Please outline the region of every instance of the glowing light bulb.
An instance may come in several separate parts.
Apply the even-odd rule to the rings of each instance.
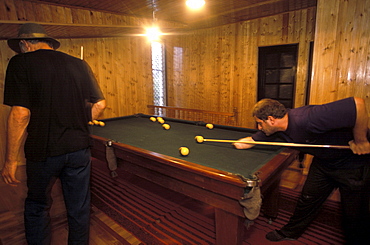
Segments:
[[[186,3],[186,5],[190,8],[195,9],[199,9],[204,6],[205,2],[204,0],[187,0]]]
[[[162,33],[161,32],[158,27],[150,27],[152,28],[147,28],[146,33],[147,36],[150,41],[157,41],[159,40]]]

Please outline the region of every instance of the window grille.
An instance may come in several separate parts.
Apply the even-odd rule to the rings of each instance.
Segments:
[[[165,71],[164,47],[163,43],[157,42],[152,42],[151,46],[152,48],[152,65],[153,87],[153,92],[154,102],[153,100],[154,105],[161,106],[166,106],[166,94]]]

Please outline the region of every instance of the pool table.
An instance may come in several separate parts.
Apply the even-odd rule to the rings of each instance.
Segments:
[[[92,156],[106,162],[107,142],[112,143],[110,147],[114,150],[114,157],[120,162],[119,167],[144,179],[212,206],[215,208],[215,233],[217,244],[242,244],[245,215],[239,201],[246,191],[256,184],[260,184],[263,197],[262,213],[271,218],[276,218],[278,210],[278,191],[281,174],[292,162],[296,157],[297,151],[283,147],[259,145],[247,150],[237,150],[229,143],[208,142],[197,143],[194,137],[200,135],[207,139],[226,139],[235,140],[253,134],[257,130],[238,127],[215,125],[213,129],[208,129],[205,122],[188,121],[169,118],[163,118],[170,127],[167,131],[160,122],[150,120],[151,115],[138,114],[134,115],[103,120],[106,126],[91,126],[91,136],[93,140]],[[183,156],[178,152],[181,146],[187,147],[190,151],[187,156]],[[253,178],[258,172],[258,179]]]

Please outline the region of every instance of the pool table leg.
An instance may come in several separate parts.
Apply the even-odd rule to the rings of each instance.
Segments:
[[[237,245],[242,244],[244,235],[244,218],[220,209],[216,207],[215,211],[216,241],[216,245],[226,245],[224,244]]]

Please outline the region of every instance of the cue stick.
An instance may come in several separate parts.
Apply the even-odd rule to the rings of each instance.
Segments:
[[[346,149],[350,149],[350,147],[349,146],[339,145],[324,145],[304,144],[295,143],[277,142],[272,142],[252,141],[245,141],[229,140],[209,139],[204,139],[203,137],[203,141],[206,142],[211,142],[230,143],[242,143],[260,145],[271,145],[276,146],[295,147],[310,147],[327,148]],[[199,143],[202,143],[200,142],[196,141]],[[196,138],[196,140],[198,136],[199,137],[198,135]]]

